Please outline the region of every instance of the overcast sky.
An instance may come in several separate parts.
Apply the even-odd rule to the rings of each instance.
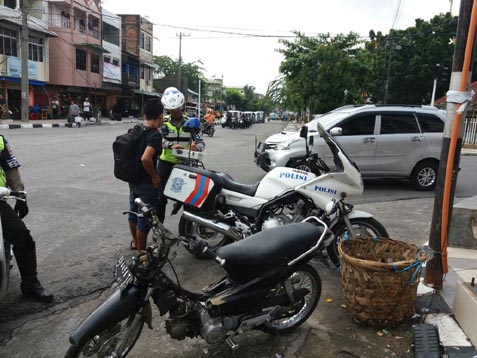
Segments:
[[[254,86],[257,92],[265,94],[268,84],[278,76],[280,63],[284,57],[275,50],[280,47],[278,36],[290,36],[292,31],[297,30],[310,36],[317,33],[347,33],[354,31],[366,37],[371,29],[388,34],[390,28],[403,29],[413,25],[416,18],[427,20],[438,14],[449,12],[452,4],[452,15],[458,15],[461,0],[305,0],[286,1],[282,0],[269,1],[251,0],[232,1],[206,0],[159,1],[145,0],[104,0],[102,6],[116,14],[139,14],[148,18],[154,25],[154,55],[167,55],[177,60],[179,56],[179,34],[184,33],[181,45],[183,62],[194,62],[201,61],[207,78],[223,77],[225,86]]]

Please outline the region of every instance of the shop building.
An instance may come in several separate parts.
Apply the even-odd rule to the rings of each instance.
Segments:
[[[20,0],[0,0],[0,92],[3,96],[10,113],[5,112],[4,118],[20,119],[22,62],[21,57],[21,35],[22,13],[20,9]],[[53,32],[48,30],[47,2],[42,0],[33,0],[30,4],[27,18],[29,31],[28,52],[28,67],[29,87],[28,96],[30,108],[37,106],[44,109],[36,116],[46,115],[46,109],[49,103],[49,97],[45,87],[49,79],[49,63],[48,51],[50,40],[57,35]]]
[[[122,79],[121,68],[122,64],[121,53],[121,21],[122,23],[121,17],[103,8],[102,11],[102,24],[103,28],[102,33],[102,46],[106,52],[103,55],[103,66],[102,87],[105,97],[101,111],[103,116],[109,116],[111,111],[115,108],[119,96],[121,96],[122,84]]]
[[[159,93],[153,91],[153,72],[154,68],[153,59],[153,24],[149,21],[139,15],[119,15],[122,21],[122,95],[118,100],[118,104],[123,111],[124,115],[141,116],[144,101],[151,98],[160,96]]]
[[[75,100],[81,106],[85,98],[89,98],[94,108],[101,106],[104,99],[104,93],[102,93],[103,61],[102,55],[105,51],[102,46],[102,21],[100,0],[48,0],[49,30],[59,35],[50,40],[49,53],[49,63],[50,73],[48,91],[50,97],[55,97],[59,99],[63,114],[66,112],[71,100]]]

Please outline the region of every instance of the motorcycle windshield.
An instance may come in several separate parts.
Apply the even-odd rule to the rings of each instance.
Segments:
[[[333,159],[336,169],[334,170],[339,172],[344,171],[344,166],[340,154],[346,159],[359,171],[359,169],[355,163],[346,153],[340,145],[334,138],[334,137],[329,134],[319,122],[317,125],[317,129],[320,135],[324,140],[330,149],[333,155]]]

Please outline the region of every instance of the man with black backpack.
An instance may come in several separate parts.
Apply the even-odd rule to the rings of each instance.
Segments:
[[[139,208],[134,204],[134,199],[139,198],[144,202],[158,209],[158,191],[160,180],[158,173],[156,171],[157,162],[162,150],[162,135],[159,129],[162,125],[163,121],[163,105],[159,99],[152,99],[146,102],[144,109],[145,124],[136,126],[127,133],[121,136],[118,136],[113,144],[113,152],[115,161],[114,172],[116,177],[129,183],[130,195],[130,211],[139,212]],[[150,229],[149,223],[142,218],[129,213],[128,221],[132,237],[130,248],[140,251],[146,249],[147,236]]]

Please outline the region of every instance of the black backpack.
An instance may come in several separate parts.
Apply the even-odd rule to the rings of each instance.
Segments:
[[[136,125],[126,133],[116,137],[116,139],[112,145],[114,160],[114,174],[116,178],[130,183],[134,183],[139,181],[145,177],[146,173],[141,162],[141,157],[145,149],[145,133],[149,128],[142,125]]]

